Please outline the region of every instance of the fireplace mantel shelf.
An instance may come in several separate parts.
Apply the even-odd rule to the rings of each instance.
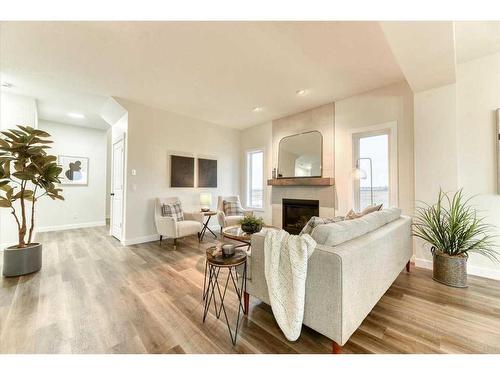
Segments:
[[[336,179],[327,177],[326,178],[320,177],[299,177],[297,178],[282,178],[270,179],[267,181],[267,185],[274,186],[333,186]]]

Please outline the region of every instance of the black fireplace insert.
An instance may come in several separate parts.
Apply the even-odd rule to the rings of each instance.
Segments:
[[[282,202],[283,206],[282,213],[282,228],[291,234],[299,234],[302,229],[312,216],[319,216],[319,200],[290,199],[283,199]]]

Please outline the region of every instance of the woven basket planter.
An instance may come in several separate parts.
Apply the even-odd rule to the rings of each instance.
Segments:
[[[433,279],[441,283],[452,287],[463,288],[467,287],[467,255],[452,256],[438,251],[432,251],[433,257]]]

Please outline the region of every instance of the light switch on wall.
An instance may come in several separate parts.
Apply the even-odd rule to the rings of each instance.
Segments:
[[[137,170],[133,169],[132,168],[131,173],[134,177],[136,175],[136,171]]]

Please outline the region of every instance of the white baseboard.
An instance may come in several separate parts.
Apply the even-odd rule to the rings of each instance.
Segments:
[[[127,246],[144,243],[156,241],[159,241],[159,235],[157,234],[152,234],[154,235],[150,235],[133,238],[127,239],[122,240],[121,243],[122,245]],[[213,226],[209,225],[208,228],[209,228],[216,233],[220,232],[220,227],[219,225]],[[207,233],[205,233],[205,236],[211,236],[211,235],[207,230]]]
[[[154,235],[150,235],[133,238],[127,239],[122,240],[121,242],[124,246],[128,246],[138,244],[150,242],[155,241],[159,241],[159,235],[155,234]]]
[[[46,232],[63,230],[76,229],[94,227],[101,226],[105,226],[107,222],[103,221],[98,221],[94,222],[78,223],[72,224],[68,224],[53,226],[49,226],[36,228],[36,232],[40,233],[42,232]]]
[[[473,266],[468,264],[467,269],[469,275],[478,276],[482,277],[496,280],[500,280],[500,271],[498,270],[490,269],[482,267]],[[433,262],[430,260],[419,258],[415,258],[415,263],[416,267],[424,268],[432,270],[433,266]]]

